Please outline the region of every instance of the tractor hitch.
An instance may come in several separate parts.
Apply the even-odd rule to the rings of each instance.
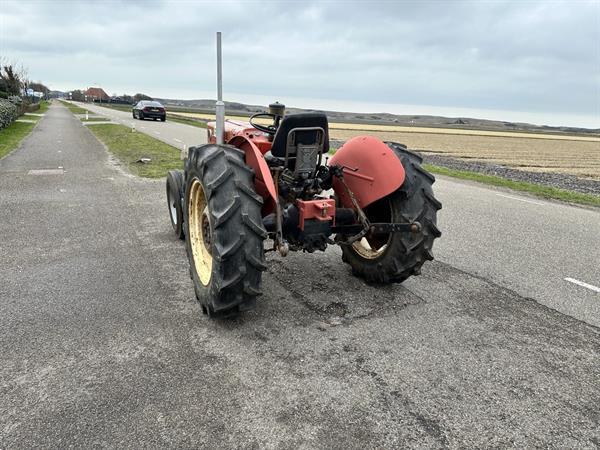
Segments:
[[[339,243],[346,244],[350,244],[369,234],[386,234],[398,232],[420,233],[422,229],[422,225],[418,222],[403,223],[372,223],[366,229],[360,224],[337,226],[332,227],[332,232],[337,234],[346,235],[353,235],[346,240],[339,241]]]

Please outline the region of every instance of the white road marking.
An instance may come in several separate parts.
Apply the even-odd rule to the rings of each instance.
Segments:
[[[181,140],[177,138],[172,138],[177,142],[181,143],[184,141],[181,141]]]
[[[575,284],[586,288],[596,292],[600,293],[600,287],[595,286],[572,278],[566,277],[568,278],[564,278],[564,280]]]
[[[498,193],[495,194],[498,196],[499,196],[510,199],[534,204],[539,205],[545,206],[547,204],[543,203],[534,201],[520,198],[502,194]]]
[[[154,134],[159,135],[160,135],[160,132],[156,131],[154,131]]]

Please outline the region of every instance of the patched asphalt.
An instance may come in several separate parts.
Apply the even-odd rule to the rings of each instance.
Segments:
[[[183,243],[175,238],[168,219],[163,180],[150,181],[128,176],[109,159],[102,145],[64,107],[53,106],[21,148],[0,162],[0,448],[62,447],[343,448],[401,448],[528,447],[593,448],[600,445],[600,329],[526,297],[511,285],[438,260],[424,267],[423,274],[400,285],[373,287],[352,276],[336,248],[310,255],[292,254],[284,260],[269,253],[263,296],[255,310],[233,321],[208,321],[194,297]],[[30,169],[51,169],[64,168],[62,175],[27,175]]]

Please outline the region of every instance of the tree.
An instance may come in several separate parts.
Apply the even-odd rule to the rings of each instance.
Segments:
[[[153,98],[141,93],[136,93],[133,98],[134,102],[138,102],[142,100],[153,100]]]
[[[29,83],[29,88],[34,90],[35,91],[39,92],[43,92],[45,96],[47,96],[49,92],[49,88],[42,83],[38,81],[39,82],[33,82]]]
[[[81,102],[85,101],[85,96],[81,90],[74,90],[72,91],[71,92],[71,99],[75,101],[79,101]]]
[[[0,69],[0,90],[4,91],[10,95],[21,95],[23,84],[22,80],[20,79],[18,71],[11,65],[3,65]]]

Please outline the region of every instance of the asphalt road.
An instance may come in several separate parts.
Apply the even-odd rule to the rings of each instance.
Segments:
[[[349,448],[399,448],[529,447],[592,448],[600,446],[600,330],[592,322],[598,318],[592,297],[578,285],[548,284],[555,273],[594,282],[597,242],[598,212],[537,200],[443,179],[437,186],[445,207],[440,222],[445,234],[435,249],[438,259],[424,267],[423,275],[401,284],[376,289],[351,276],[336,247],[314,255],[292,254],[285,260],[270,255],[264,279],[264,295],[255,310],[232,322],[206,320],[193,296],[183,245],[172,234],[166,210],[163,181],[148,181],[126,175],[110,163],[102,144],[63,107],[53,105],[21,147],[0,162],[0,448],[58,447]],[[29,171],[41,169],[59,170],[51,174]],[[532,265],[532,257],[547,255]]]
[[[132,113],[94,105],[86,103],[72,102],[78,106],[86,108],[95,114],[109,118],[112,121],[130,127],[134,126],[136,130],[149,135],[177,148],[182,149],[185,145],[187,149],[191,146],[205,144],[207,141],[207,133],[206,129],[187,125],[171,121],[167,118],[166,122],[150,120],[143,120],[133,119]]]
[[[600,328],[600,293],[566,280],[567,277],[600,288],[600,210],[588,209],[521,195],[513,192],[493,189],[477,184],[444,178],[438,180],[435,192],[445,206],[440,213],[440,224],[445,236],[436,243],[435,254],[437,259],[462,270],[478,275],[514,290],[522,296],[534,299],[540,303]],[[152,136],[158,137],[171,144],[177,140],[188,147],[206,142],[206,132],[193,127],[171,122],[151,122],[141,125],[136,121],[137,128]],[[106,115],[115,121],[130,125],[132,119],[130,113],[87,104],[77,103],[100,115]]]

